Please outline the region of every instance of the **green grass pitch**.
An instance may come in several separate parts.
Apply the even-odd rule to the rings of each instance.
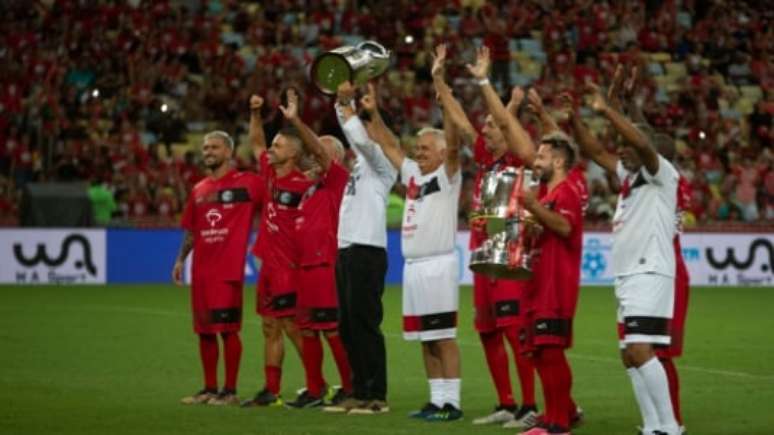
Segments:
[[[191,330],[188,290],[171,286],[112,286],[80,287],[0,287],[0,434],[318,434],[511,433],[499,427],[472,427],[471,418],[487,413],[497,401],[478,341],[471,327],[471,289],[462,288],[459,335],[462,353],[464,420],[451,423],[428,423],[407,419],[406,414],[427,400],[427,388],[417,344],[404,342],[400,334],[400,288],[389,288],[385,295],[390,414],[375,416],[328,415],[315,410],[217,408],[205,406],[182,406],[177,401],[202,386],[196,340]],[[682,377],[684,417],[690,434],[774,434],[774,315],[774,289],[732,288],[692,288],[685,356],[677,362]],[[586,422],[574,434],[634,434],[639,417],[628,379],[618,360],[614,328],[614,299],[611,288],[583,288],[576,321],[576,345],[569,354],[574,373],[574,397],[586,412]],[[244,351],[239,382],[240,396],[252,395],[263,382],[259,320],[253,313],[253,289],[248,288],[243,336]],[[302,367],[292,350],[286,356],[283,381],[283,395],[289,399],[303,383]],[[326,376],[329,382],[339,384],[330,356],[326,352]]]

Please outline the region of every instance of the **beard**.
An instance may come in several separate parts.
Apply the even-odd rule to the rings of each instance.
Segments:
[[[550,181],[553,175],[553,170],[549,168],[542,169],[542,168],[538,170],[538,174],[537,174],[540,181],[546,183]]]
[[[204,165],[208,170],[213,171],[219,168],[224,164],[225,160],[221,159],[214,158],[204,159]]]

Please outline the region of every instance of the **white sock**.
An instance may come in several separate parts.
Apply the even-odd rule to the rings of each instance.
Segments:
[[[430,393],[430,402],[440,408],[443,407],[445,398],[444,389],[444,378],[435,378],[429,379]]]
[[[661,425],[660,430],[670,435],[675,434],[679,434],[679,428],[674,415],[670,397],[667,376],[662,364],[655,356],[637,369],[643,379],[656,410]]]
[[[453,379],[444,379],[444,389],[446,394],[444,394],[444,402],[452,404],[455,408],[460,409],[460,388],[462,384],[462,380],[459,378],[455,378]]]
[[[643,421],[643,434],[649,434],[659,429],[661,425],[659,419],[655,406],[649,394],[643,378],[636,367],[631,367],[626,370],[631,379],[635,397],[640,409],[641,414]]]

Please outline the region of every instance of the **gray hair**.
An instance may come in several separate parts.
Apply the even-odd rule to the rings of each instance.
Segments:
[[[426,134],[430,134],[434,136],[436,141],[435,142],[438,147],[442,150],[446,148],[447,145],[444,131],[436,128],[428,127],[424,127],[418,131],[417,136],[418,137]]]
[[[209,139],[217,138],[223,141],[230,149],[234,150],[234,142],[230,135],[226,132],[221,130],[215,130],[206,134],[203,139],[205,142]]]
[[[330,135],[324,135],[319,137],[320,140],[324,139],[328,140],[332,142],[336,153],[340,157],[342,160],[346,152],[344,146],[340,140],[334,136]]]

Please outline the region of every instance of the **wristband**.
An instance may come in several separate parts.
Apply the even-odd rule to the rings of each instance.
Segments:
[[[484,86],[490,83],[489,79],[488,78],[484,78],[484,79],[477,80],[477,84],[480,86]]]

